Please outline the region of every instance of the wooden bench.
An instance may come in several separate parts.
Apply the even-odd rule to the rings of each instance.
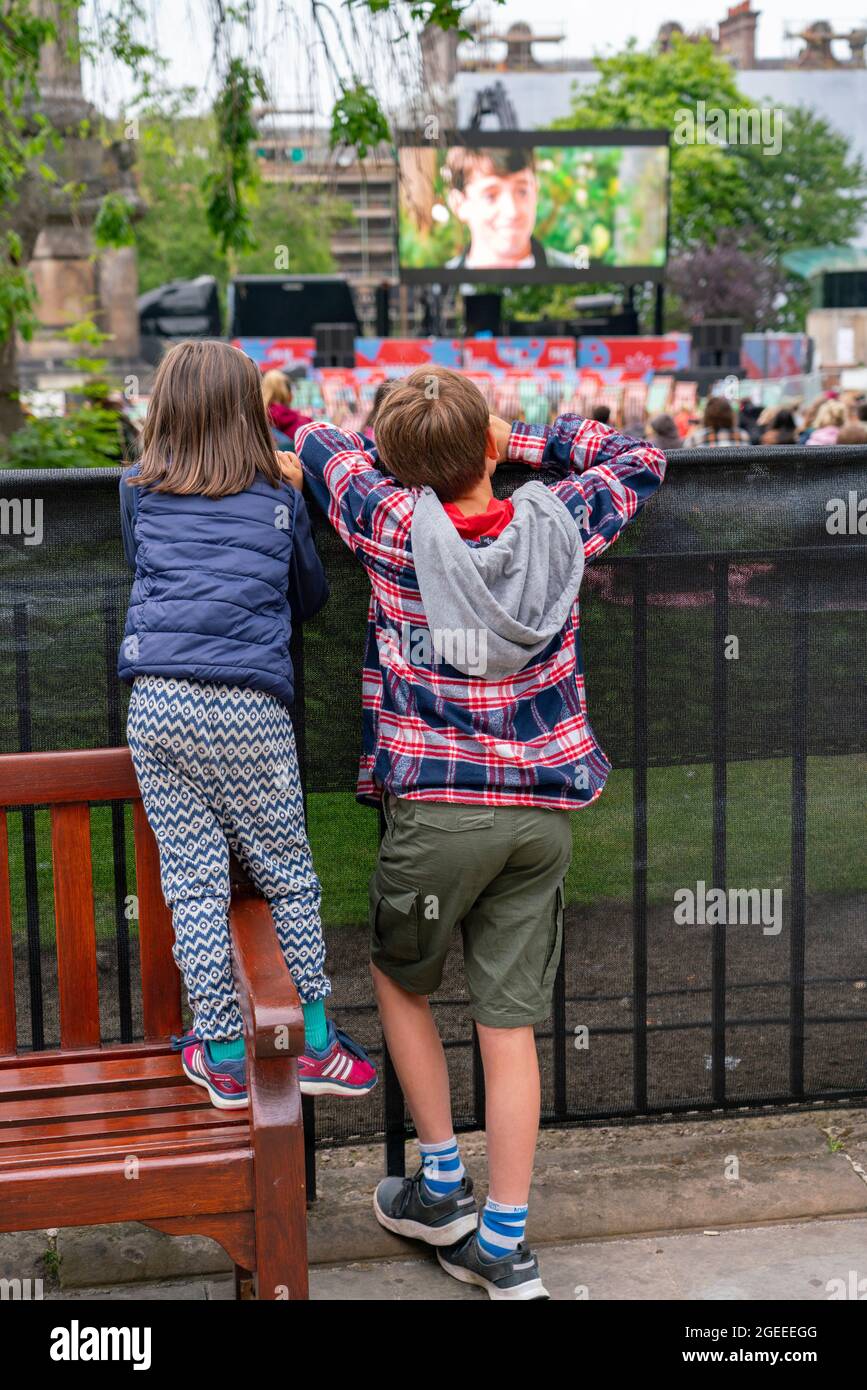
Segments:
[[[235,1264],[237,1297],[307,1298],[305,1170],[301,1102],[295,1058],[304,1050],[303,1014],[277,941],[269,909],[249,884],[233,885],[230,920],[235,978],[244,1018],[249,1107],[228,1112],[213,1108],[204,1090],[188,1082],[168,1039],[182,1030],[180,978],[172,956],[172,919],[161,894],[157,847],[145,817],[130,756],[125,749],[0,756],[0,808],[50,807],[60,1033],[60,1050],[17,1054],[12,919],[6,810],[0,809],[0,1232],[137,1220],[169,1234],[200,1234],[220,1242]],[[142,1009],[144,1042],[101,1046],[89,803],[133,802]]]

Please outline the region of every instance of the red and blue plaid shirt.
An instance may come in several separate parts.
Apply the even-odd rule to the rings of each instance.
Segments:
[[[577,598],[562,632],[518,673],[500,681],[469,676],[444,663],[416,635],[428,631],[411,549],[411,517],[420,490],[403,486],[379,469],[375,447],[359,435],[342,432],[329,424],[315,422],[299,430],[295,442],[309,486],[327,518],[366,569],[372,586],[362,684],[363,740],[357,799],[378,804],[384,789],[399,797],[466,804],[577,809],[592,802],[601,793],[611,766],[595,739],[587,717]],[[606,550],[662,483],[666,462],[662,451],[577,415],[563,415],[551,427],[513,423],[506,458],[562,475],[549,487],[577,520],[588,562]],[[427,649],[434,659],[425,664],[417,655]],[[482,547],[492,542],[484,539],[463,543]],[[412,632],[412,651],[400,638]]]

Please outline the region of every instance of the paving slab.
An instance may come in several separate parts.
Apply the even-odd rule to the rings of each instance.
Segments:
[[[773,1111],[759,1116],[674,1121],[642,1126],[616,1126],[545,1130],[540,1135],[530,1200],[529,1237],[535,1244],[699,1228],[738,1227],[757,1222],[867,1213],[867,1110],[855,1109],[832,1112]],[[319,1199],[310,1210],[308,1224],[311,1265],[412,1255],[412,1246],[379,1226],[372,1214],[372,1193],[384,1170],[381,1146],[363,1145],[319,1155]],[[481,1199],[488,1188],[484,1135],[460,1135],[461,1154]],[[406,1144],[406,1170],[411,1173],[418,1163],[416,1144]]]
[[[867,1297],[867,1219],[852,1220],[825,1220],[724,1231],[714,1235],[699,1233],[556,1244],[538,1247],[543,1278],[553,1300],[561,1301],[721,1301],[740,1300],[827,1301],[833,1297]],[[460,1284],[441,1271],[434,1256],[426,1254],[421,1259],[354,1262],[311,1270],[311,1298],[318,1301],[450,1301],[460,1298],[488,1302],[486,1293]]]

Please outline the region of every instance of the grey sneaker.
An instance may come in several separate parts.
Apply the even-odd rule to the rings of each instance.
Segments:
[[[523,1241],[514,1252],[498,1260],[490,1260],[480,1255],[477,1242],[477,1231],[450,1249],[436,1252],[441,1267],[459,1281],[479,1286],[485,1289],[490,1299],[524,1301],[549,1299],[549,1295],[541,1280],[537,1255]]]
[[[421,1240],[433,1246],[451,1246],[476,1229],[478,1211],[471,1178],[465,1174],[460,1187],[451,1195],[432,1202],[424,1197],[421,1190],[423,1166],[411,1178],[387,1177],[378,1184],[373,1197],[374,1211],[379,1222],[387,1229],[401,1236]]]

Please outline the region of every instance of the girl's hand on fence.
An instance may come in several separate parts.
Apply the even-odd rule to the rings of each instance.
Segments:
[[[283,479],[297,490],[301,491],[303,487],[303,473],[300,461],[295,453],[290,451],[276,451],[276,455]]]

